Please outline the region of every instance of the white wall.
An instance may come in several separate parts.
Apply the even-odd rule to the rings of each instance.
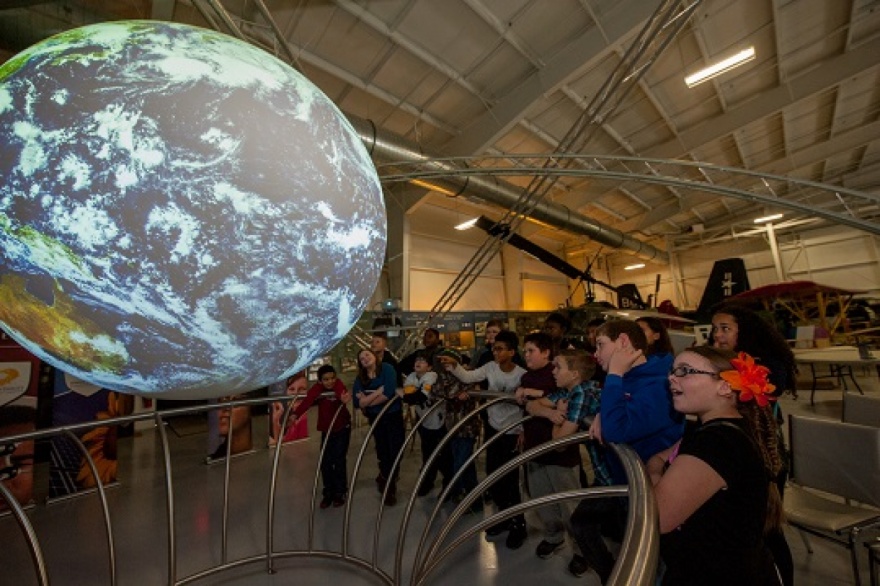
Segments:
[[[783,268],[790,280],[811,280],[819,283],[857,291],[865,291],[874,296],[880,296],[880,239],[862,232],[826,229],[812,232],[801,239],[794,239],[784,244],[780,243],[780,252],[783,262]]]
[[[409,215],[408,243],[408,257],[409,279],[406,308],[413,311],[431,310],[487,238],[486,232],[477,228],[461,231],[454,230],[454,226],[472,216],[433,206],[426,206]],[[506,244],[501,255],[497,255],[491,260],[472,286],[454,307],[459,311],[494,309],[517,310],[552,310],[564,303],[568,295],[568,281],[565,276],[538,260]],[[560,256],[562,252],[550,241],[536,240],[537,244]]]
[[[827,285],[863,292],[867,296],[880,297],[880,239],[866,233],[843,227],[831,227],[809,231],[796,235],[785,235],[777,237],[784,281],[808,280]],[[633,257],[619,253],[609,255],[607,274],[612,284],[636,282],[644,299],[654,290],[656,273],[662,275],[659,300],[670,299],[681,309],[695,309],[699,302],[715,260],[736,257],[744,259],[752,289],[779,281],[766,234],[755,237],[735,238],[679,252],[673,255],[677,261],[678,279],[673,280],[670,266],[647,263],[645,268],[634,271],[624,271],[622,266],[634,262]]]
[[[639,260],[631,255],[610,249],[593,262],[592,273],[595,278],[613,285],[635,283],[644,299],[654,292],[657,274],[661,275],[657,303],[669,298],[679,309],[696,309],[715,261],[724,258],[738,257],[744,259],[752,289],[779,281],[766,233],[756,232],[752,236],[731,238],[674,253],[672,265],[647,262],[645,268],[624,272],[623,267]],[[408,280],[404,306],[411,310],[430,310],[486,239],[485,232],[475,228],[465,231],[454,231],[454,226],[474,215],[426,204],[408,215]],[[777,237],[784,280],[811,280],[819,283],[864,292],[868,296],[880,297],[880,238],[845,227],[830,227]],[[582,287],[571,293],[576,284],[542,262],[506,244],[503,254],[494,258],[456,306],[457,310],[503,309],[512,310],[553,310],[571,295],[571,304],[578,305],[586,299]],[[539,244],[576,267],[585,267],[592,259],[582,256],[567,256],[554,241],[535,240]],[[597,299],[617,303],[616,296],[597,285],[594,290]]]

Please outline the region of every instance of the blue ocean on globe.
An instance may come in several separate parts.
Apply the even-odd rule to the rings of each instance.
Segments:
[[[258,48],[220,33],[184,25],[145,20],[96,24],[60,34],[27,49],[0,67],[0,327],[39,357],[79,378],[116,391],[174,398],[210,398],[261,388],[303,368],[345,336],[370,301],[385,257],[386,211],[374,164],[350,124],[327,97],[297,71]]]

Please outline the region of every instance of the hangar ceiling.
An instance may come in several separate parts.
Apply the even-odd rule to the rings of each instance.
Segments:
[[[555,239],[569,249],[591,250],[619,239],[629,251],[683,249],[755,229],[752,219],[775,211],[786,214],[775,226],[779,235],[834,221],[876,234],[880,231],[880,8],[878,0],[707,0],[687,2],[632,0],[222,0],[104,2],[97,0],[48,1],[0,0],[0,60],[56,32],[79,25],[122,18],[152,18],[197,24],[240,35],[295,65],[356,121],[366,121],[390,141],[424,157],[459,157],[443,164],[444,172],[428,176],[419,165],[382,165],[391,192],[407,182],[407,197],[445,207],[487,209],[500,219],[507,205],[472,187],[482,180],[519,194],[547,164],[547,155],[563,152],[573,158],[546,186],[540,206],[573,215],[579,222],[522,223],[522,235]],[[754,47],[754,60],[691,89],[684,82],[686,75],[748,47]],[[567,142],[568,132],[581,120],[592,125],[580,143]],[[628,65],[615,94],[606,84]],[[605,91],[615,107],[594,110]],[[633,48],[645,49],[641,60],[627,62]],[[412,179],[437,187],[413,192]],[[465,168],[474,182],[463,189]]]

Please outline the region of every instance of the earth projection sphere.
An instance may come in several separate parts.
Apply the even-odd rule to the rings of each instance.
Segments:
[[[43,360],[89,382],[122,392],[174,398],[211,398],[253,390],[301,370],[345,336],[368,304],[380,274],[386,243],[385,207],[375,168],[357,134],[332,102],[294,69],[256,47],[220,33],[189,26],[151,21],[129,21],[93,25],[56,35],[15,56],[0,68],[0,327]]]

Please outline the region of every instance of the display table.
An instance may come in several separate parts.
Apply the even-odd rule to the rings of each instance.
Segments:
[[[880,365],[880,357],[875,353],[870,353],[870,358],[861,358],[858,348],[851,346],[837,346],[817,349],[793,350],[797,364],[809,365],[812,377],[811,396],[811,404],[813,406],[817,380],[824,378],[835,378],[842,384],[844,393],[848,390],[846,376],[850,379],[860,394],[864,394],[861,388],[853,375],[853,366],[875,366]],[[817,366],[824,366],[828,368],[828,374],[817,373]]]

